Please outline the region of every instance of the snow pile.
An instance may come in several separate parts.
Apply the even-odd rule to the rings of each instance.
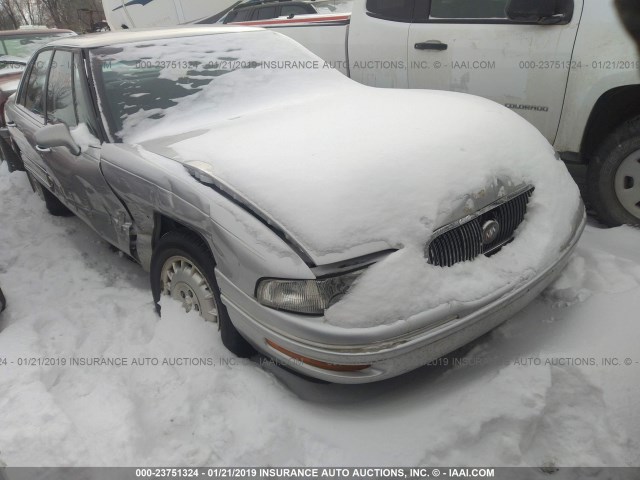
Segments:
[[[640,288],[623,281],[615,292],[593,286],[590,298],[566,308],[557,308],[547,299],[538,300],[469,350],[448,358],[450,367],[427,367],[380,384],[349,386],[312,384],[261,363],[236,360],[221,344],[217,328],[183,312],[172,302],[163,302],[163,318],[154,315],[147,275],[136,265],[115,253],[78,219],[50,217],[21,172],[7,173],[6,164],[0,164],[0,284],[8,299],[8,308],[0,317],[0,357],[9,363],[0,366],[0,461],[10,466],[145,465],[404,466],[408,465],[619,466],[640,465],[640,416],[638,410],[640,362],[638,355]],[[580,244],[580,254],[584,259],[584,278],[592,278],[603,268],[611,274],[619,264],[631,276],[631,262],[640,266],[639,229],[599,230],[590,226]],[[17,365],[19,358],[126,358],[130,366]],[[619,357],[619,366],[528,363],[528,358]],[[145,365],[146,359],[211,358],[216,366]],[[562,277],[551,291],[585,288],[583,280]],[[625,356],[637,363],[624,365]],[[464,364],[450,366],[454,358]],[[131,366],[134,359],[144,364]]]
[[[547,291],[546,296],[560,305],[570,305],[574,303],[584,301],[596,292],[613,293],[629,291],[640,287],[640,255],[637,251],[631,259],[620,256],[615,256],[598,248],[589,249],[579,248],[560,277]],[[631,241],[638,232],[631,227],[625,226],[617,229],[620,236],[627,236]]]

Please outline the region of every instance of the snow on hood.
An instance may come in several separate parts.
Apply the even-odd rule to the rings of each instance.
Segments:
[[[327,311],[327,320],[339,325],[360,326],[389,323],[447,302],[475,301],[508,284],[522,281],[549,264],[567,241],[579,202],[577,187],[547,141],[531,125],[512,112],[492,102],[472,96],[440,92],[384,90],[355,86],[328,96],[235,119],[176,142],[166,139],[161,150],[172,150],[178,160],[206,162],[219,180],[267,213],[296,238],[318,264],[334,262],[377,249],[392,248],[400,250],[368,270],[345,299]],[[484,257],[446,269],[431,266],[424,260],[424,248],[434,230],[450,221],[463,200],[495,183],[498,178],[508,178],[515,184],[530,184],[536,186],[527,217],[514,243],[490,259]],[[380,306],[380,297],[392,300]],[[144,145],[153,150],[153,141]]]
[[[446,218],[468,194],[482,190],[500,178],[510,178],[514,184],[529,183],[541,188],[552,180],[544,173],[555,171],[555,177],[566,177],[565,167],[555,159],[553,149],[534,129],[518,116],[494,103],[476,97],[441,92],[386,90],[350,85],[335,94],[240,117],[193,133],[186,139],[182,136],[144,143],[145,148],[180,160],[206,162],[219,181],[258,207],[300,242],[318,264],[347,259],[355,250],[364,255],[362,245],[373,245],[380,250],[413,244],[424,247],[434,229],[453,219]]]
[[[141,144],[145,149],[183,162],[204,161],[217,180],[275,221],[302,246],[317,265],[327,264],[390,248],[399,250],[367,270],[344,299],[327,311],[326,319],[334,324],[357,327],[391,323],[440,304],[476,301],[507,285],[523,281],[550,264],[568,240],[580,201],[577,187],[547,141],[533,126],[511,111],[491,101],[463,94],[422,90],[386,90],[359,85],[323,67],[311,69],[244,69],[217,76],[214,87],[176,101],[177,105],[162,112],[141,110],[125,117],[121,134],[124,142]],[[470,195],[494,184],[498,178],[536,186],[527,215],[513,243],[489,259],[485,257],[444,269],[427,264],[423,251],[434,230],[454,219],[450,217]],[[251,43],[256,58],[278,50],[278,56],[300,56],[300,46],[269,31],[246,34],[265,37]],[[235,41],[241,35],[220,35],[234,53],[244,48]],[[164,52],[177,50],[165,44]]]

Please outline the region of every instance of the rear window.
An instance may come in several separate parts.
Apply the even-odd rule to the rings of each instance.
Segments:
[[[265,19],[271,19],[275,17],[276,17],[276,8],[277,7],[274,6],[270,7],[264,7],[257,10],[257,16],[254,15],[254,19],[260,20]]]
[[[33,52],[50,42],[58,38],[75,35],[76,34],[70,33],[44,34],[24,35],[0,36],[0,56],[5,55],[26,59],[29,59]]]
[[[281,6],[281,16],[300,15],[308,14],[313,12],[313,8],[306,8],[300,5],[294,5],[290,6]]]
[[[253,10],[249,8],[250,9],[246,9],[237,11],[234,17],[231,21],[235,22],[239,22],[248,21]]]

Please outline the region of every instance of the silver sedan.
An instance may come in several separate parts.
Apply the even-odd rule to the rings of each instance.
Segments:
[[[207,27],[149,31],[131,31],[62,39],[36,52],[6,110],[8,129],[25,164],[30,183],[53,215],[76,214],[106,240],[150,271],[151,288],[158,310],[163,294],[218,325],[224,345],[236,355],[249,356],[255,349],[303,374],[332,382],[361,383],[385,379],[429,363],[491,330],[536,297],[563,269],[584,227],[584,210],[577,188],[551,147],[530,124],[501,106],[477,97],[444,92],[377,89],[356,84],[286,37],[266,30],[236,27]]]

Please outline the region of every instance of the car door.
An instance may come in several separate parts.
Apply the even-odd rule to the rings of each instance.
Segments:
[[[518,23],[508,19],[505,12],[508,0],[417,0],[415,19],[409,30],[409,63],[408,80],[410,88],[427,88],[463,92],[482,96],[507,106],[531,122],[553,143],[557,132],[569,73],[572,67],[571,60],[582,8],[582,0],[560,0],[557,4],[564,4],[563,8],[572,13],[570,22],[563,24]]]
[[[55,187],[53,180],[45,164],[39,154],[35,149],[35,141],[33,137],[36,131],[45,125],[44,117],[45,107],[45,90],[48,71],[53,53],[51,48],[38,53],[25,70],[24,79],[19,88],[17,101],[15,105],[8,113],[10,120],[7,124],[18,147],[26,170],[41,183],[53,191]]]
[[[125,252],[130,252],[130,230],[132,223],[128,212],[106,182],[100,169],[100,144],[97,122],[83,69],[81,53],[63,49],[49,50],[39,53],[31,65],[28,80],[20,92],[20,96],[11,116],[15,124],[13,133],[20,148],[28,171],[41,183],[54,193],[77,215],[85,221],[105,239]],[[66,147],[45,148],[38,146],[35,137],[36,132],[49,124],[64,123],[69,127],[75,140],[81,147],[81,153],[76,156]]]
[[[43,148],[37,145],[35,147],[67,206],[85,221],[105,239],[125,252],[130,252],[130,229],[132,224],[130,215],[122,203],[110,188],[102,175],[100,163],[101,144],[97,117],[94,111],[83,66],[82,52],[56,48],[50,67],[46,89],[46,107],[45,125],[62,123],[68,126],[74,139],[81,148],[80,155],[74,155],[66,146]]]

